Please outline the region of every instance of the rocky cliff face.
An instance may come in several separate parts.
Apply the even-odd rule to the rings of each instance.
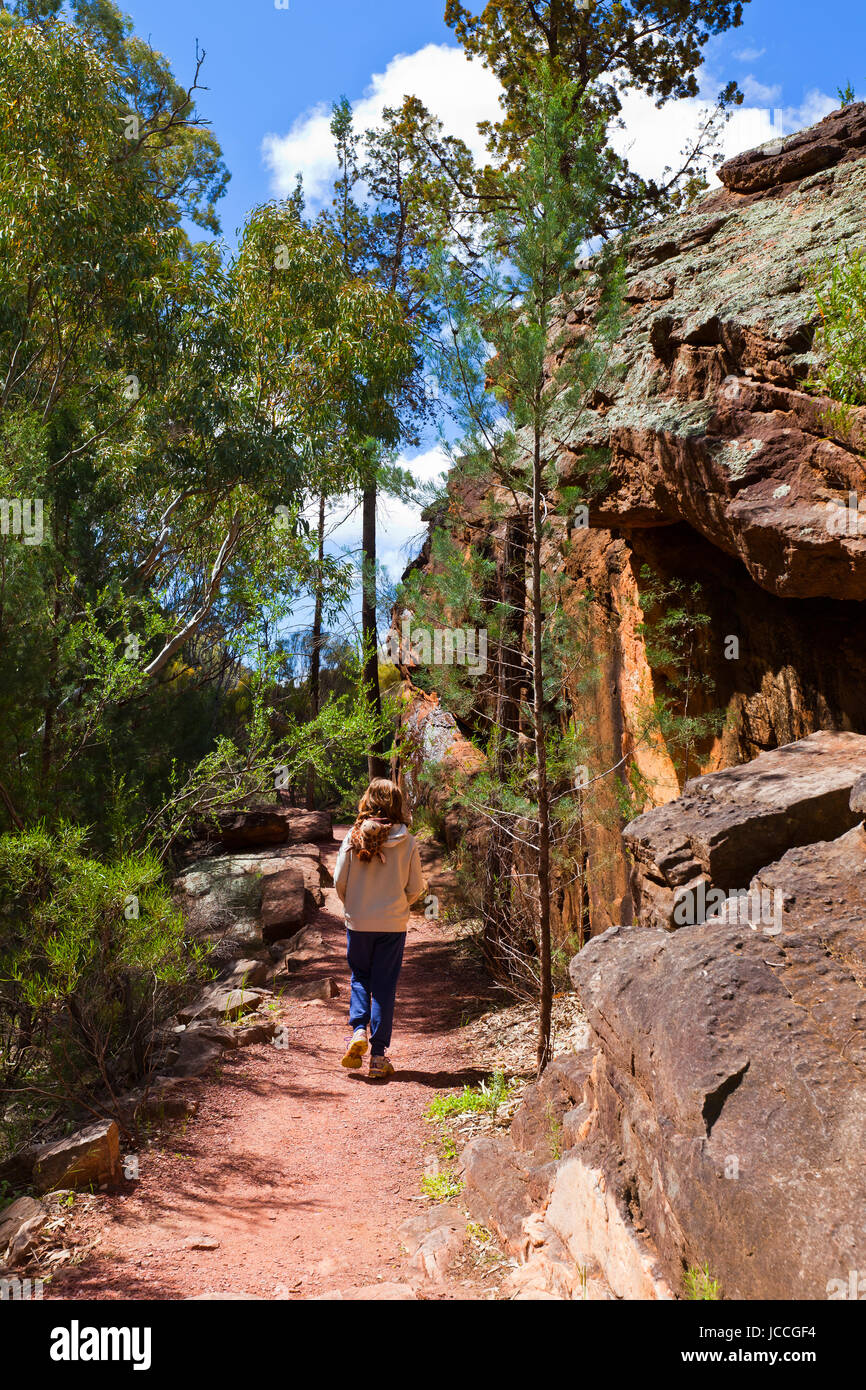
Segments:
[[[862,1298],[866,1292],[866,1187],[862,1157],[866,1134],[866,855],[866,735],[818,733],[740,767],[707,776],[688,786],[685,797],[641,816],[626,832],[637,853],[638,925],[612,927],[573,958],[571,976],[590,1025],[586,1048],[557,1058],[514,1117],[509,1141],[478,1141],[464,1156],[469,1202],[526,1263],[530,1284],[580,1298],[578,1271],[591,1272],[590,1297],[663,1298],[683,1293],[685,1272],[707,1266],[727,1299]],[[670,904],[678,888],[687,911],[680,927]]]
[[[621,797],[598,802],[587,826],[592,937],[569,969],[587,1019],[586,1046],[557,1058],[525,1096],[507,1139],[477,1139],[463,1154],[468,1204],[519,1258],[527,1297],[658,1298],[682,1297],[686,1273],[706,1267],[729,1299],[833,1299],[866,1297],[866,1201],[862,1157],[866,1134],[866,622],[866,505],[866,410],[856,410],[842,434],[829,422],[829,402],[807,391],[819,318],[810,272],[828,253],[866,243],[866,104],[840,110],[809,131],[738,157],[720,171],[724,186],[686,213],[635,238],[628,263],[628,321],[617,368],[578,426],[555,443],[559,486],[576,482],[588,447],[609,450],[610,482],[578,524],[554,523],[544,563],[566,577],[566,610],[592,634],[595,685],[572,692],[574,713],[593,731],[599,769],[629,758],[649,791],[644,812],[623,825]],[[660,587],[699,584],[706,623],[692,653],[697,686],[690,712],[722,707],[720,733],[694,748],[688,768],[661,732],[641,737],[645,710],[670,687],[669,672],[654,663],[646,569]],[[486,527],[484,506],[456,480],[451,493],[451,526],[463,541]],[[560,934],[574,927],[570,897],[558,890],[553,908]],[[459,762],[462,735],[452,720],[447,758]],[[491,554],[502,553],[504,521],[487,532]],[[576,308],[563,325],[578,336],[587,311]],[[417,696],[408,706],[424,724]]]
[[[570,612],[591,631],[598,679],[592,694],[574,692],[574,708],[592,728],[600,769],[631,755],[653,806],[679,795],[684,777],[734,765],[819,730],[866,731],[866,517],[848,509],[849,498],[866,495],[866,410],[855,411],[849,435],[837,436],[825,418],[829,403],[804,389],[815,358],[814,335],[820,319],[809,273],[828,253],[866,243],[866,104],[837,112],[809,131],[738,157],[720,171],[723,184],[687,212],[647,229],[632,243],[627,270],[627,322],[614,372],[576,428],[556,442],[556,468],[561,488],[575,482],[585,450],[599,444],[610,452],[610,482],[579,523],[555,522],[544,563],[567,576]],[[712,707],[725,711],[720,733],[697,748],[687,771],[662,735],[640,736],[646,710],[667,686],[641,631],[645,566],[662,586],[673,580],[700,584],[703,609],[709,620],[695,654],[693,713]],[[620,839],[621,803],[612,780],[586,831],[592,935],[632,917],[628,862]],[[457,538],[468,539],[486,525],[483,503],[453,480],[450,523]],[[575,927],[568,895],[559,892],[555,906],[561,935]],[[572,309],[563,327],[578,336],[585,310]],[[502,547],[502,524],[488,533],[493,555]]]

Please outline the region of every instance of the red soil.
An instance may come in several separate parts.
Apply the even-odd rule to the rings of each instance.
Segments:
[[[435,1094],[477,1082],[483,1074],[472,1067],[458,1037],[461,1018],[474,1009],[484,982],[457,971],[447,931],[421,917],[412,917],[398,999],[392,1055],[398,1074],[388,1081],[370,1081],[363,1072],[348,1072],[339,1065],[348,1031],[348,979],[342,911],[333,889],[327,889],[325,903],[311,924],[323,933],[323,958],[303,973],[305,979],[333,976],[340,984],[341,996],[329,1002],[285,1002],[282,1020],[290,1031],[287,1051],[268,1044],[225,1052],[216,1073],[190,1082],[187,1094],[199,1102],[198,1115],[141,1152],[139,1181],[125,1183],[75,1220],[75,1243],[101,1238],[98,1249],[81,1264],[60,1271],[44,1292],[53,1299],[183,1299],[206,1293],[297,1299],[353,1290],[381,1282],[413,1284],[422,1298],[488,1297],[470,1276],[431,1288],[401,1250],[400,1225],[424,1207],[418,1199],[426,1160],[436,1152],[436,1131],[423,1117]],[[219,1242],[213,1250],[188,1248],[200,1236]],[[332,870],[336,845],[324,855]]]

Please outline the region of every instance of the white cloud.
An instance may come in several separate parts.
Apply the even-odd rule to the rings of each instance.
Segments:
[[[392,580],[398,579],[420,547],[426,527],[422,521],[420,507],[381,495],[378,507],[378,527],[379,533],[378,558]],[[330,554],[360,555],[362,528],[361,512],[356,499],[348,496],[339,500],[329,512],[327,522],[327,549]],[[439,445],[418,454],[401,456],[396,462],[412,475],[418,484],[437,480],[448,470],[449,462],[446,453]],[[312,507],[308,516],[313,519]]]
[[[443,122],[446,133],[462,138],[478,159],[484,154],[484,142],[476,131],[479,121],[499,118],[499,83],[492,73],[476,60],[469,60],[458,47],[430,44],[414,53],[394,56],[383,73],[374,74],[363,96],[353,103],[356,127],[360,132],[377,123],[385,106],[400,106],[405,95],[416,95]],[[299,116],[286,135],[270,133],[264,137],[262,148],[264,162],[271,171],[272,192],[277,196],[287,196],[294,186],[296,174],[302,172],[309,201],[318,203],[326,197],[336,172],[330,128],[330,106],[321,104]]]
[[[613,143],[618,152],[627,155],[631,166],[645,178],[660,178],[666,166],[678,167],[682,150],[699,130],[708,105],[697,98],[670,102],[658,110],[651,98],[630,91],[623,99],[624,130],[614,132]],[[724,130],[721,143],[725,159],[779,137],[810,126],[838,107],[838,100],[815,89],[807,94],[801,106],[775,107],[768,105],[745,105],[735,108]],[[719,183],[715,176],[711,174],[710,183]]]
[[[476,128],[479,121],[499,118],[499,86],[494,76],[476,61],[469,61],[458,48],[431,44],[414,53],[394,56],[383,73],[375,74],[363,96],[353,103],[357,128],[362,131],[377,122],[385,105],[398,106],[405,94],[416,94],[443,123],[447,133],[461,137],[479,159],[485,150]],[[700,128],[708,106],[700,99],[673,101],[658,109],[650,98],[630,91],[623,96],[624,129],[613,134],[613,143],[639,173],[648,178],[661,178],[666,165],[678,167],[681,151]],[[302,172],[309,202],[321,202],[327,197],[336,170],[329,127],[330,108],[322,104],[299,116],[286,135],[268,134],[262,144],[263,158],[271,171],[273,194],[284,197],[292,191],[297,172]],[[815,123],[838,106],[838,100],[813,89],[799,107],[774,107],[781,89],[760,84],[751,75],[742,83],[749,103],[735,109],[723,133],[723,150],[726,158]],[[394,580],[400,576],[408,561],[407,546],[418,539],[424,529],[418,508],[383,498],[380,504],[380,561]],[[347,500],[329,516],[330,551],[356,551],[360,549],[361,527],[359,511]],[[447,470],[447,458],[439,448],[400,461],[420,482]],[[739,57],[750,62],[761,55],[747,48]]]
[[[738,61],[746,63],[750,63],[756,61],[766,53],[766,48],[757,49],[753,47],[748,47],[744,49],[733,53],[733,57]]]
[[[771,104],[779,99],[783,88],[778,84],[769,85],[761,83],[750,73],[739,82],[746,102],[755,105]]]
[[[394,56],[382,73],[374,74],[363,96],[353,103],[357,128],[362,131],[377,122],[385,105],[398,106],[405,94],[416,94],[442,122],[447,133],[462,137],[478,159],[484,155],[484,143],[477,131],[478,121],[499,118],[499,86],[495,77],[476,60],[468,60],[458,47],[430,44],[413,53]],[[699,98],[672,101],[659,108],[641,93],[629,92],[623,95],[624,129],[613,136],[615,148],[628,155],[632,166],[646,177],[660,177],[666,165],[678,167],[680,152],[700,126],[707,104]],[[286,134],[267,134],[262,143],[263,158],[271,173],[272,193],[286,197],[292,190],[297,172],[302,172],[308,200],[314,204],[327,198],[336,171],[329,125],[331,107],[321,104],[300,115]],[[735,110],[723,134],[725,158],[814,123],[838,106],[838,100],[814,89],[799,106],[778,107],[781,87],[763,84],[750,74],[742,82],[746,102]],[[759,50],[745,49],[734,56],[751,60],[760,56]]]
[[[411,457],[405,456],[399,460],[399,465],[410,471],[417,481],[424,483],[434,481],[447,471],[450,465],[448,456],[442,446],[436,446],[424,452]]]

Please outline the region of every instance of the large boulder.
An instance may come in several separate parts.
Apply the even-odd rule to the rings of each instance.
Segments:
[[[13,1266],[28,1254],[50,1217],[42,1202],[28,1196],[21,1196],[0,1212],[0,1267],[5,1262]]]
[[[302,809],[275,803],[254,806],[246,809],[232,809],[219,813],[216,818],[220,838],[224,847],[231,851],[285,844],[298,845],[313,842],[330,841],[333,836],[333,822],[329,812]]]
[[[323,885],[329,882],[330,876],[322,857],[322,844],[299,842],[288,847],[282,854],[282,862],[284,867],[288,864],[302,872],[309,906],[320,906],[324,900]]]
[[[333,838],[333,818],[330,812],[325,811],[283,807],[282,810],[288,826],[288,843],[294,846],[301,846],[316,843],[330,842]]]
[[[586,1047],[554,1059],[539,1082],[525,1090],[508,1138],[474,1140],[464,1155],[467,1203],[525,1264],[526,1288],[574,1289],[576,1269],[588,1277],[589,1297],[666,1298],[683,1294],[686,1271],[707,1268],[727,1299],[825,1299],[863,1296],[866,1264],[866,942],[866,827],[850,804],[865,740],[854,735],[818,736],[687,788],[685,796],[634,824],[661,889],[692,882],[695,864],[712,880],[746,885],[743,899],[729,894],[706,918],[671,931],[652,924],[613,927],[589,942],[571,961],[570,974],[589,1026]]]
[[[775,139],[754,150],[740,154],[723,164],[719,170],[719,177],[726,188],[738,194],[753,194],[795,183],[812,174],[858,157],[858,152],[866,146],[866,102],[851,104],[830,114],[815,126],[792,135]]]
[[[285,808],[276,808],[301,837],[298,842],[242,853],[206,857],[188,865],[175,881],[174,892],[195,936],[210,946],[214,960],[226,970],[237,973],[237,960],[261,954],[272,940],[290,935],[301,928],[307,915],[323,902],[322,884],[328,875],[322,860],[322,845],[308,838],[313,834],[331,837],[331,818],[327,813],[287,812]]]
[[[707,913],[702,908],[714,889],[727,893],[746,889],[757,871],[793,847],[836,837],[855,825],[861,814],[852,808],[852,790],[866,769],[866,736],[847,732],[817,732],[804,739],[763,754],[750,763],[691,780],[678,800],[648,811],[625,828],[624,840],[634,857],[632,892],[639,924],[672,928],[682,921],[701,921]]]
[[[107,1120],[98,1122],[67,1137],[39,1147],[36,1152],[33,1173],[33,1182],[38,1192],[46,1192],[56,1189],[101,1187],[118,1177],[120,1165],[119,1132],[116,1122]]]
[[[866,830],[850,802],[864,764],[866,738],[851,734],[818,734],[738,768],[695,781],[680,799],[639,819],[625,832],[638,853],[640,926],[611,928],[574,957],[569,971],[590,1025],[593,1061],[576,1119],[582,1142],[595,1144],[618,1191],[629,1192],[671,1282],[686,1268],[707,1264],[729,1299],[824,1299],[847,1287],[848,1271],[866,1268],[866,1172],[862,1160],[866,1130]],[[731,894],[704,918],[667,932],[669,897],[677,885],[692,886],[697,873],[709,885],[746,888],[741,898]]]
[[[175,895],[186,916],[193,934],[228,958],[246,956],[262,949],[261,910],[263,891],[263,878],[244,863],[227,856],[195,862],[175,880]]]
[[[671,1285],[630,1192],[605,1147],[594,1137],[586,1098],[596,1057],[589,1050],[555,1058],[538,1083],[526,1089],[508,1138],[480,1137],[470,1141],[460,1158],[465,1181],[464,1199],[472,1216],[495,1231],[503,1245],[520,1261],[517,1297],[544,1296],[595,1301],[610,1299],[671,1300],[678,1284]]]
[[[303,870],[297,865],[287,863],[283,869],[265,879],[261,911],[261,929],[264,942],[268,944],[280,939],[288,938],[300,930],[305,921],[306,888]]]
[[[654,929],[616,928],[593,941],[572,961],[571,972],[599,1048],[589,1094],[592,1129],[609,1149],[621,1190],[630,1190],[671,1281],[678,1284],[681,1270],[707,1263],[729,1299],[826,1299],[834,1281],[866,1265],[866,1175],[861,1158],[866,1137],[866,1026],[864,929],[821,934],[821,922],[792,908],[781,935],[771,939],[741,924],[700,924],[672,934]],[[844,953],[834,964],[828,949],[841,935]]]
[[[289,833],[288,822],[276,806],[268,809],[233,810],[220,813],[217,817],[220,838],[225,849],[232,850],[286,843]]]

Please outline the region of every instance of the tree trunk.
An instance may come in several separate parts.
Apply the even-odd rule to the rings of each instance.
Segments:
[[[14,805],[6,788],[2,782],[0,782],[0,798],[5,806],[10,819],[15,829],[19,830],[23,830],[24,824]]]
[[[319,497],[317,571],[310,668],[310,698],[311,716],[315,720],[320,708],[320,683],[323,601],[324,537],[326,500],[324,490]],[[308,767],[306,794],[306,809],[311,810],[315,809],[315,771],[312,764]]]
[[[520,721],[520,696],[524,675],[522,658],[526,588],[526,565],[527,531],[524,516],[518,515],[507,520],[503,545],[503,555],[498,577],[499,599],[503,606],[503,618],[497,655],[496,740],[492,772],[500,786],[507,778],[510,764],[515,755]],[[512,936],[511,885],[513,865],[513,839],[500,819],[496,818],[492,824],[486,860],[482,910],[484,956],[489,969],[497,978],[509,974],[507,942]]]
[[[370,709],[377,718],[381,717],[381,701],[378,666],[376,602],[376,519],[377,489],[374,481],[364,488],[362,503],[362,632],[365,654],[363,678]],[[368,771],[370,779],[388,776],[388,766],[384,758],[384,745],[381,738],[372,744],[368,754]]]
[[[542,515],[542,492],[543,486],[540,430],[536,423],[534,442],[533,462],[531,594],[533,702],[534,741],[537,779],[538,909],[540,980],[539,1021],[537,1064],[539,1077],[550,1060],[552,996],[550,909],[550,829],[545,730],[544,725],[544,676],[542,646],[543,619],[541,571]]]
[[[42,727],[41,774],[41,786],[44,806],[49,793],[49,788],[52,765],[54,726],[56,710],[60,694],[58,683],[59,645],[59,630],[61,607],[58,588],[56,586],[53,610],[53,628],[47,693],[45,700],[45,717]]]

